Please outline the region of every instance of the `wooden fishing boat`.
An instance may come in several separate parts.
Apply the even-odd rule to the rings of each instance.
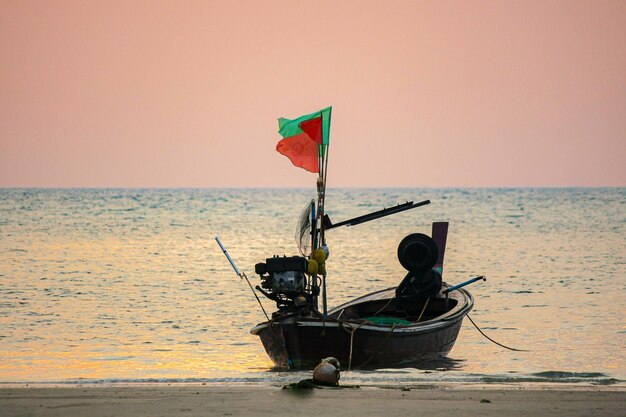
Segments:
[[[276,366],[284,368],[297,368],[313,366],[326,356],[333,356],[349,368],[375,367],[415,363],[445,357],[453,347],[459,333],[463,318],[473,308],[473,299],[470,293],[463,289],[450,293],[449,297],[431,299],[420,321],[410,322],[411,316],[400,318],[398,302],[394,299],[396,286],[363,296],[330,310],[326,320],[323,315],[305,316],[295,313],[278,316],[273,320],[261,323],[252,329],[251,333],[259,336],[268,355]],[[423,309],[425,301],[415,306],[415,314]],[[384,320],[371,321],[377,317]]]
[[[343,226],[353,226],[430,204],[429,200],[415,203],[411,201],[333,224],[324,210],[328,148],[328,131],[330,127],[330,107],[293,120],[279,119],[279,132],[284,138],[277,146],[277,150],[289,158],[293,164],[318,174],[317,185],[317,201],[311,200],[302,211],[296,230],[296,239],[300,256],[284,257],[275,256],[255,265],[255,272],[261,277],[261,285],[253,288],[245,274],[240,272],[219,239],[215,238],[237,274],[248,282],[267,319],[253,328],[250,333],[259,336],[268,355],[277,367],[293,369],[315,365],[324,357],[334,356],[350,368],[371,366],[376,367],[403,364],[445,357],[453,347],[465,316],[471,311],[474,303],[473,296],[463,287],[485,277],[473,278],[459,285],[451,286],[442,281],[443,264],[448,230],[448,222],[438,222],[432,224],[432,237],[421,233],[410,233],[398,245],[398,259],[408,273],[397,286],[368,294],[329,310],[327,306],[326,282],[329,251],[326,239],[328,230]],[[277,309],[269,317],[256,293],[256,291],[275,302]],[[321,297],[321,309],[318,302]]]

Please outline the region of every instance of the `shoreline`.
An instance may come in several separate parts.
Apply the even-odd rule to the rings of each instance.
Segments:
[[[146,383],[142,385],[135,384],[47,386],[43,387],[26,384],[14,387],[0,386],[0,416],[100,416],[196,416],[219,415],[254,416],[258,415],[289,416],[309,410],[324,416],[343,416],[408,415],[416,412],[430,417],[447,416],[452,412],[464,415],[504,415],[508,417],[529,415],[580,416],[621,416],[626,405],[626,388],[622,386],[569,386],[525,386],[517,385],[499,386],[468,384],[385,385],[362,385],[358,388],[327,388],[307,390],[284,390],[280,384],[246,384],[236,385],[175,383],[171,384]]]
[[[406,388],[420,390],[436,389],[455,390],[530,390],[541,391],[545,390],[564,391],[603,391],[626,392],[626,384],[622,382],[607,384],[598,384],[583,382],[495,382],[491,383],[481,382],[443,382],[439,381],[435,382],[379,383],[361,383],[349,381],[340,382],[339,387],[320,387],[316,389],[363,389],[400,390]],[[129,388],[164,387],[204,387],[217,388],[221,387],[240,388],[245,387],[253,389],[276,388],[282,388],[298,380],[282,382],[277,381],[255,382],[245,381],[239,382],[233,381],[221,382],[197,381],[149,381],[143,382],[135,381],[123,382],[94,381],[42,382],[0,382],[0,391],[6,389],[17,390],[21,389],[110,388],[122,387]]]

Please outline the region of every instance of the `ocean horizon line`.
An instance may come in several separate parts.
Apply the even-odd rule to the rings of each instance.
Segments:
[[[70,186],[66,187],[14,186],[0,186],[0,190],[306,190],[312,188],[307,186],[295,187],[287,186],[283,187],[279,186],[166,186],[92,186],[78,187]],[[433,190],[558,190],[595,189],[621,189],[626,188],[626,185],[619,186],[615,185],[607,185],[589,186],[582,185],[578,186],[343,186],[327,187],[327,190],[412,190],[416,189]]]

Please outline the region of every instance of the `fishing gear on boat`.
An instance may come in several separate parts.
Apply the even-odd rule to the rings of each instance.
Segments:
[[[271,321],[263,306],[259,298],[253,288],[245,273],[243,273],[239,270],[226,249],[217,235],[215,239],[222,250],[224,254],[230,263],[235,272],[241,279],[245,279],[253,293],[263,312],[268,321]]]

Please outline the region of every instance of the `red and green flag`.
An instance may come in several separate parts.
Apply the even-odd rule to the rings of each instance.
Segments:
[[[290,159],[295,166],[300,167],[308,171],[319,173],[319,168],[320,156],[324,156],[326,148],[329,143],[330,124],[332,107],[328,107],[319,111],[302,116],[292,120],[283,118],[278,118],[279,126],[279,134],[284,138],[276,145],[276,150]]]

